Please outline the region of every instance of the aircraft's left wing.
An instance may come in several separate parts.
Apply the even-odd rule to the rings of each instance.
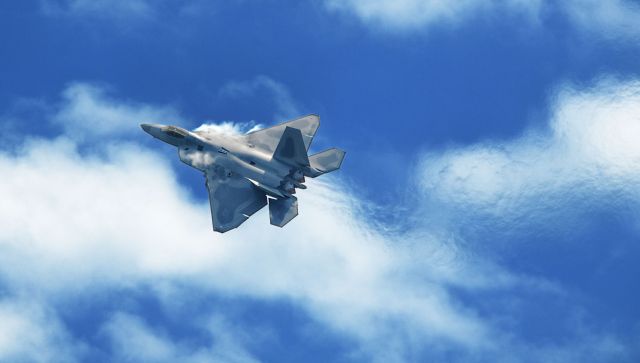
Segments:
[[[303,117],[282,123],[278,125],[252,132],[248,134],[244,135],[248,142],[257,147],[271,153],[275,152],[276,148],[282,137],[287,127],[295,128],[300,130],[305,148],[307,151],[319,126],[319,116],[311,114]]]
[[[221,166],[215,166],[214,168],[205,172],[206,178],[206,185],[208,189],[214,231],[226,232],[239,226],[253,214],[262,208],[267,204],[266,194],[257,188],[248,180],[236,174],[229,171]]]

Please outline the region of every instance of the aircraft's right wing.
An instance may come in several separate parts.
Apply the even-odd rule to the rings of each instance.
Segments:
[[[304,144],[305,150],[309,149],[312,140],[319,126],[319,116],[312,114],[268,128],[252,132],[246,135],[245,136],[248,142],[259,148],[267,151],[272,154],[274,153],[287,127],[297,128],[301,131]]]
[[[217,165],[212,169],[205,172],[207,189],[208,187],[213,227],[214,231],[225,232],[237,227],[245,221],[253,214],[262,208],[267,204],[266,194],[257,188],[248,180]]]

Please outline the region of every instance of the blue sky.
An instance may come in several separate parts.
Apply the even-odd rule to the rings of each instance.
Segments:
[[[43,0],[0,3],[0,254],[0,362],[371,362],[636,362],[640,360],[640,223],[640,2],[630,0],[502,1],[315,0],[311,1]],[[143,122],[171,123],[193,129],[207,122],[241,131],[257,125],[268,125],[308,113],[319,113],[322,123],[312,149],[339,146],[348,152],[341,171],[314,181],[300,196],[300,215],[282,230],[270,226],[263,210],[237,230],[222,235],[212,232],[203,176],[179,162],[174,150],[145,135],[137,126]]]

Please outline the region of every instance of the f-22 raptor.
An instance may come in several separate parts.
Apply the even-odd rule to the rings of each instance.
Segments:
[[[313,138],[319,126],[319,116],[309,115],[282,124],[241,135],[231,135],[210,131],[189,131],[180,127],[155,124],[141,124],[142,129],[154,137],[177,147],[180,160],[188,165],[204,172],[210,202],[213,230],[224,233],[239,226],[255,213],[269,204],[270,223],[281,228],[298,215],[297,198],[293,195],[297,188],[306,189],[305,177],[313,178],[340,168],[345,155],[344,151],[334,148],[309,156],[308,151]]]

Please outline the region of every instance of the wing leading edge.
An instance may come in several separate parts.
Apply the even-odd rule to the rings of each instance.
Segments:
[[[220,166],[217,166],[205,173],[206,179],[206,185],[209,192],[209,196],[213,227],[214,231],[225,232],[237,227],[247,220],[250,216],[264,207],[267,203],[266,194],[257,188],[248,180],[234,173],[232,173]]]

